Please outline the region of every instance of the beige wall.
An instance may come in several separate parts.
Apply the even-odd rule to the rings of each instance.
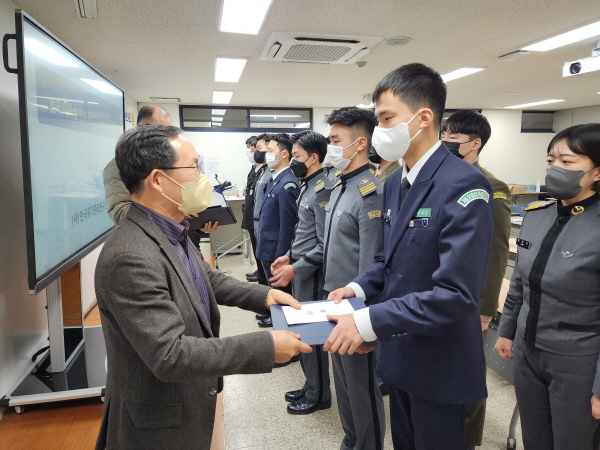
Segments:
[[[556,132],[559,132],[571,126],[575,125],[595,122],[596,123],[600,123],[600,105],[588,107],[564,110],[556,112],[555,116],[554,127]]]

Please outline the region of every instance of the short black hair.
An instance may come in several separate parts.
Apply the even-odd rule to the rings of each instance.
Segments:
[[[148,105],[141,107],[138,113],[137,125],[143,125],[148,124],[152,117],[157,107],[165,114],[170,117],[170,115],[167,111],[160,107],[155,105]]]
[[[468,135],[470,140],[481,139],[481,145],[479,152],[481,151],[488,141],[491,135],[491,127],[486,117],[482,114],[473,110],[463,110],[454,113],[448,118],[441,131],[445,132]]]
[[[250,136],[246,141],[246,145],[251,145],[249,146],[255,147],[256,146],[257,138],[256,136]]]
[[[347,126],[352,131],[354,136],[358,134],[364,135],[367,139],[370,148],[372,135],[377,124],[377,120],[375,117],[373,110],[369,109],[354,107],[344,107],[333,111],[325,119],[326,123],[330,125],[339,124]]]
[[[271,140],[273,139],[272,135],[268,133],[264,133],[257,136],[256,139],[257,142],[261,140],[265,141],[265,143],[267,143]]]
[[[157,125],[147,125],[131,129],[122,134],[116,146],[115,159],[121,178],[126,187],[132,194],[140,191],[142,181],[155,169],[173,166],[179,158],[169,139],[182,133],[182,130],[175,126]]]
[[[280,133],[282,134],[277,134],[271,135],[271,139],[278,143],[277,144],[281,152],[287,149],[290,160],[291,158],[291,153],[293,145],[293,142],[289,135],[285,133]]]
[[[564,140],[571,151],[577,154],[583,155],[590,158],[595,168],[600,166],[600,123],[587,123],[573,126],[561,131],[553,137],[548,147],[547,152],[549,154],[558,142]],[[600,182],[596,182],[594,189],[596,192],[600,192]]]
[[[327,139],[321,134],[311,130],[307,130],[293,135],[292,138],[293,143],[298,145],[304,149],[310,157],[313,154],[317,154],[320,162],[323,162],[327,152]]]
[[[447,93],[446,85],[439,73],[429,67],[419,63],[411,63],[400,67],[387,74],[377,85],[372,94],[372,100],[375,104],[379,97],[385,92],[390,90],[402,100],[413,112],[417,112],[421,108],[426,107],[431,109],[434,114],[434,122],[440,127],[445,106]]]

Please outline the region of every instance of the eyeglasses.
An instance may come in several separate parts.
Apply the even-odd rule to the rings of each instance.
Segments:
[[[197,175],[200,175],[201,173],[201,167],[200,165],[196,165],[194,166],[189,166],[169,167],[161,167],[158,169],[163,170],[183,169],[195,169]]]

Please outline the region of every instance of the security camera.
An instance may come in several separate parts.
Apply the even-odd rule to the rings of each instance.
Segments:
[[[600,55],[599,56],[586,58],[571,62],[566,62],[563,66],[563,77],[565,77],[583,74],[600,70]]]

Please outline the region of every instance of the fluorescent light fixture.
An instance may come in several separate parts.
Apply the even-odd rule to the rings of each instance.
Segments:
[[[226,32],[257,35],[260,30],[273,0],[223,0],[219,30],[222,32]]]
[[[225,109],[213,109],[212,111],[212,115],[225,115],[226,111]]]
[[[484,68],[460,68],[456,70],[443,75],[442,76],[443,81],[446,83],[450,81],[476,73],[484,70]]]
[[[62,66],[73,67],[77,68],[81,66],[76,64],[53,49],[42,43],[36,39],[32,38],[24,38],[25,44],[25,48],[38,57],[46,61],[55,65]]]
[[[114,95],[121,95],[121,92],[108,84],[104,81],[100,80],[87,79],[81,78],[81,80],[87,83],[103,93]]]
[[[216,58],[215,79],[216,82],[238,82],[241,76],[247,62],[247,58],[227,58],[220,57]]]
[[[304,123],[299,123],[295,125],[295,128],[306,128],[310,127],[310,122],[306,122]]]
[[[213,98],[212,102],[218,104],[228,104],[231,102],[232,94],[233,96],[233,91],[213,91]]]
[[[223,117],[212,117],[211,121],[212,120],[214,122],[221,122],[223,121]]]
[[[376,105],[372,102],[368,105],[366,105],[363,103],[356,105],[356,107],[366,109],[370,108],[374,108],[375,106]]]
[[[561,34],[559,35],[522,48],[522,50],[531,51],[548,51],[583,40],[600,35],[600,21]]]
[[[212,126],[222,126],[222,123],[216,122],[212,122]]]
[[[506,109],[520,109],[528,107],[536,106],[554,103],[565,101],[564,99],[549,99],[551,100],[547,100],[529,103],[523,104],[504,107]]]
[[[272,117],[276,119],[279,117],[280,118],[298,118],[302,116],[300,115],[278,115],[280,114],[274,115],[268,115],[270,114],[265,115],[251,114],[251,117]]]

